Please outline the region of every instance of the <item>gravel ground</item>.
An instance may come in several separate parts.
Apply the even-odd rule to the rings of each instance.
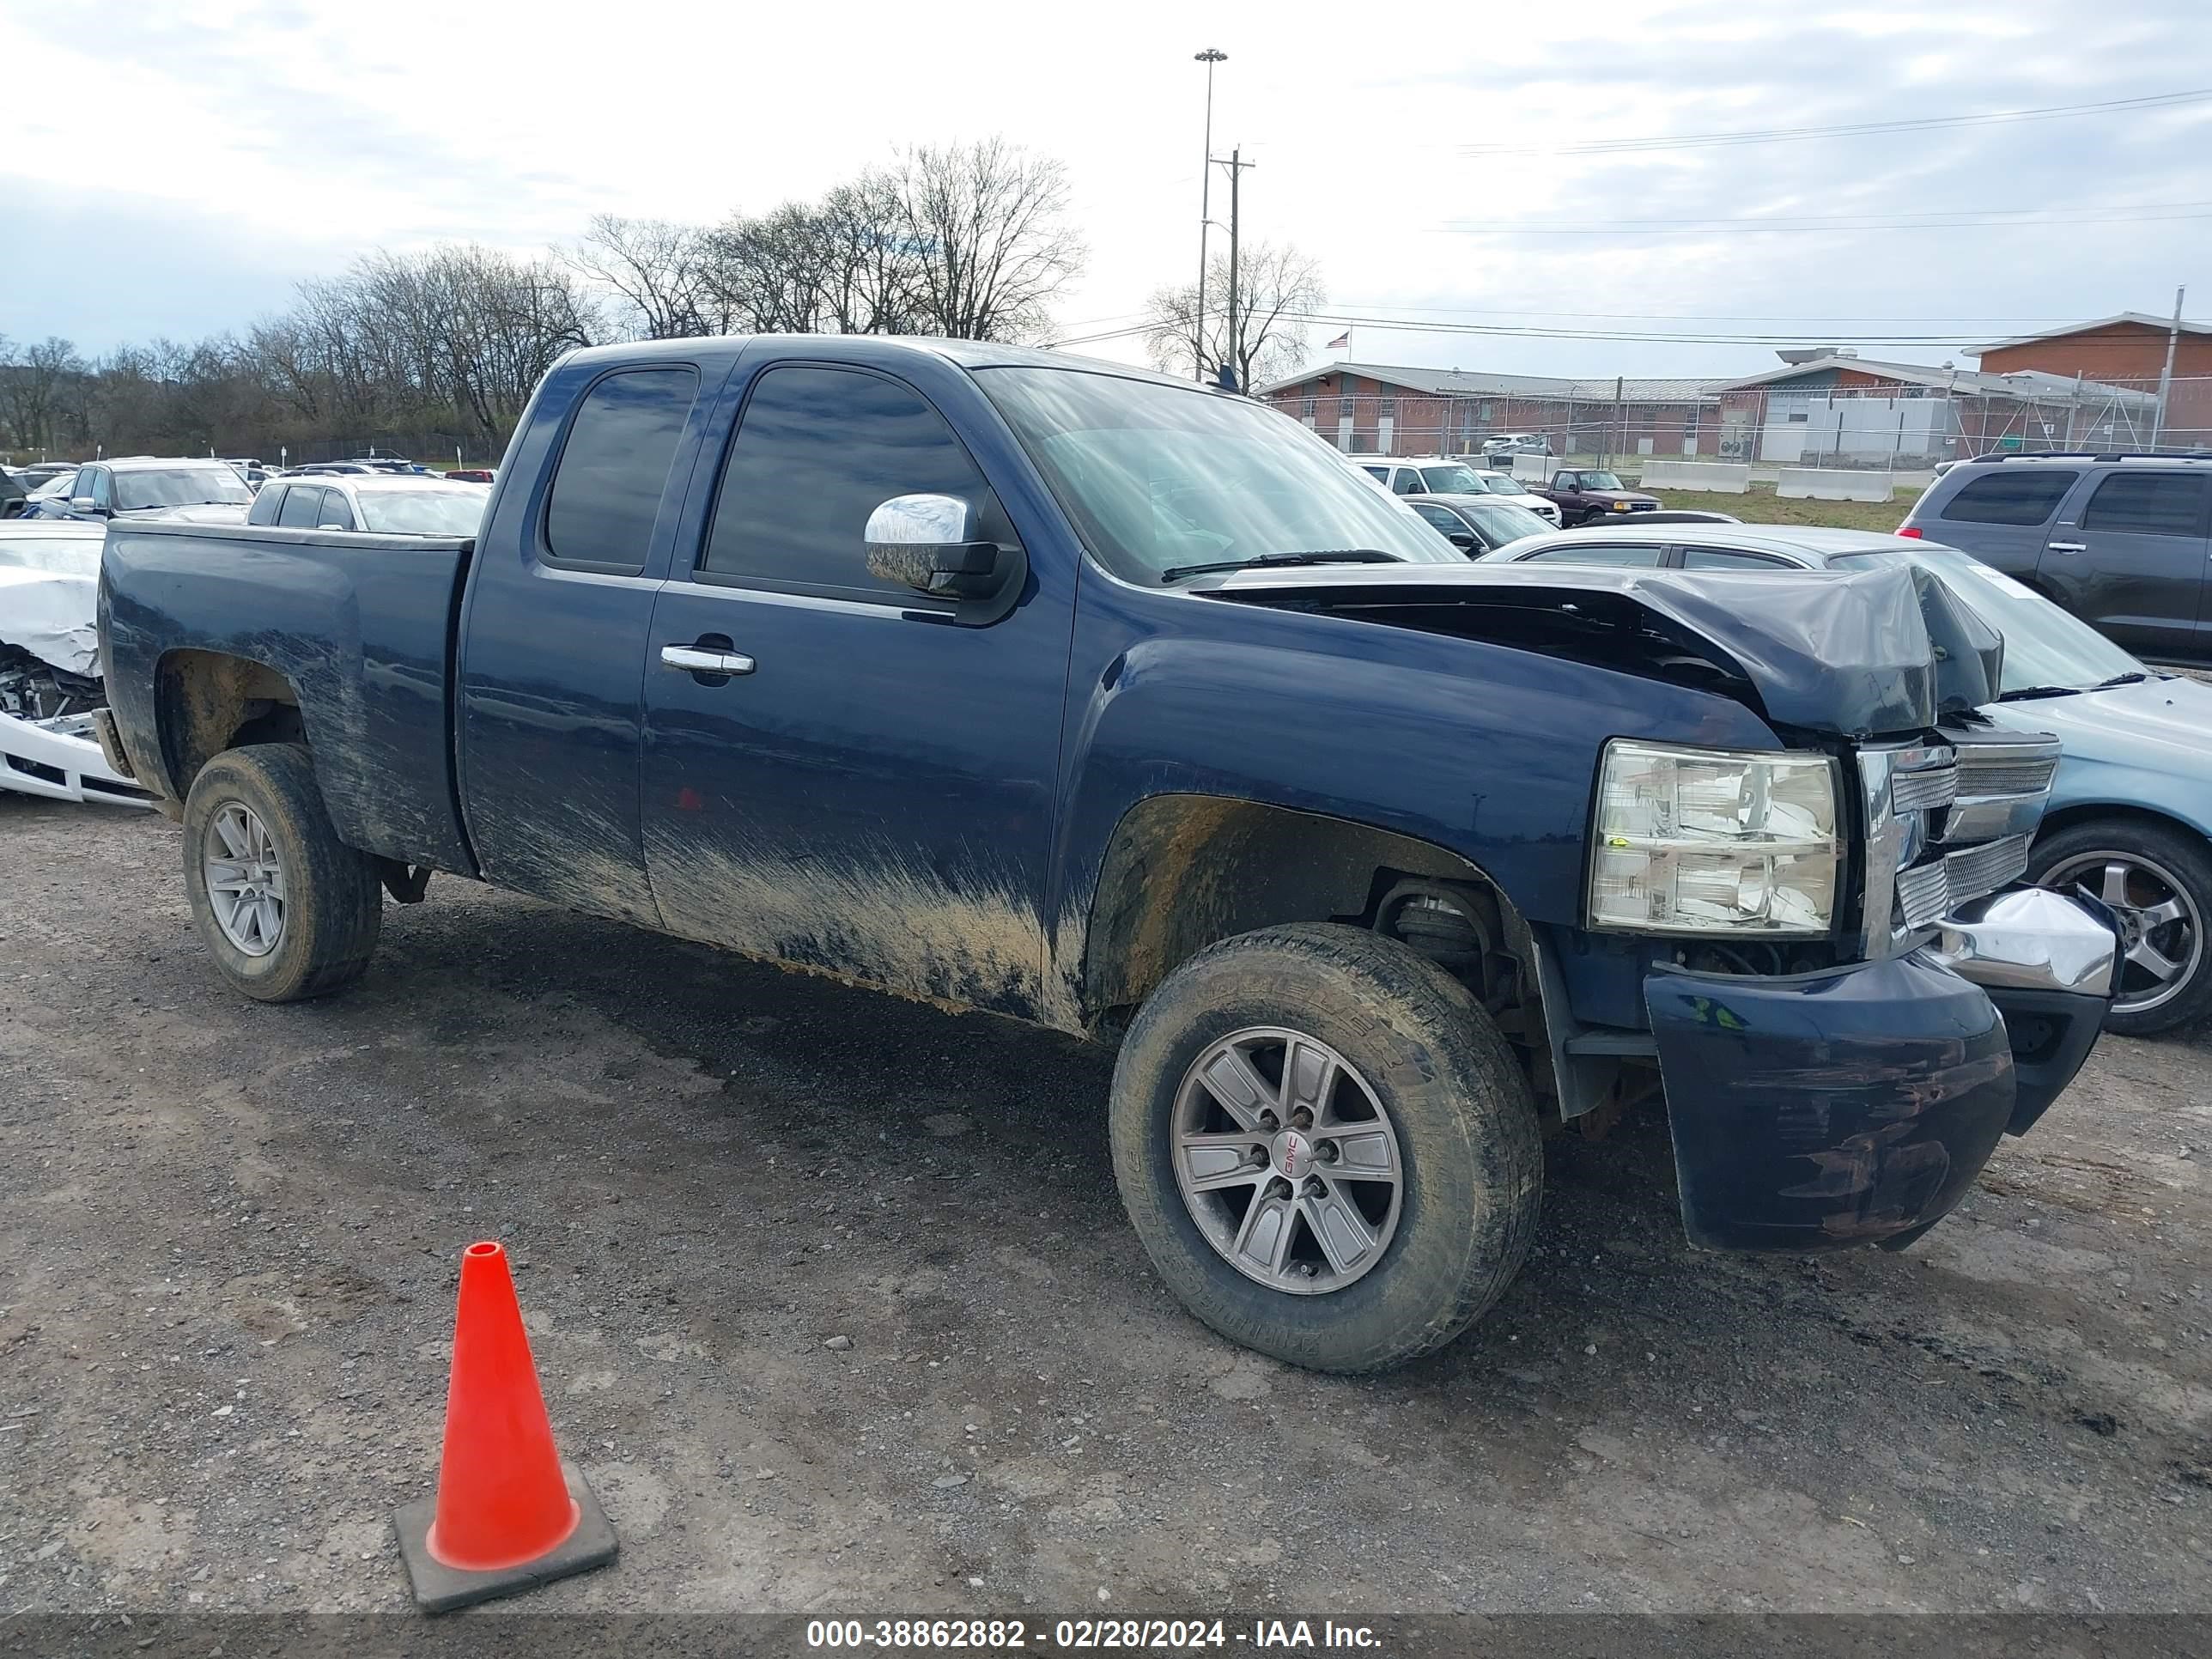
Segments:
[[[221,988],[191,936],[166,820],[0,799],[0,1619],[21,1610],[401,1610],[409,1606],[390,1513],[433,1484],[458,1251],[479,1236],[508,1244],[562,1449],[587,1472],[622,1534],[617,1566],[537,1592],[530,1608],[1033,1613],[1285,1606],[1311,1618],[1364,1611],[2203,1610],[2212,1607],[2212,1344],[2203,1234],[2212,1201],[2206,1041],[2105,1042],[2084,1078],[2032,1137],[2005,1146],[1963,1209],[1911,1253],[1774,1259],[1693,1255],[1676,1224],[1663,1122],[1635,1120],[1603,1142],[1555,1138],[1537,1256],[1492,1315],[1443,1355],[1379,1380],[1308,1376],[1225,1346],[1169,1302],[1119,1217],[1103,1137],[1108,1057],[1048,1035],[871,996],[441,878],[423,907],[391,908],[369,978],[331,1002],[265,1008]]]

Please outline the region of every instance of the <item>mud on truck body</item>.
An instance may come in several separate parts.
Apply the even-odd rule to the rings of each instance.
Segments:
[[[963,343],[771,337],[665,342],[575,352],[550,371],[513,439],[478,538],[446,542],[248,526],[115,526],[100,589],[111,757],[183,823],[183,877],[211,960],[245,994],[278,1001],[340,990],[369,965],[385,896],[409,902],[441,872],[804,969],[1119,1043],[1109,1110],[1115,1179],[1151,1260],[1189,1310],[1234,1340],[1310,1367],[1370,1370],[1446,1342],[1498,1296],[1526,1255],[1539,1213],[1541,1133],[1664,1087],[1686,1228],[1701,1245],[1802,1250],[1907,1241],[1954,1205],[2003,1133],[2027,1131],[2088,1053],[2112,983],[2111,921],[2067,898],[2014,888],[2056,763],[2056,744],[1982,726],[2002,642],[1907,570],[1788,576],[1476,565],[1287,419],[1233,396],[1057,355]]]

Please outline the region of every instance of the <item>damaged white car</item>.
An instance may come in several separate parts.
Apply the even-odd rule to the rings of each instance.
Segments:
[[[148,796],[108,766],[93,734],[93,713],[105,704],[94,617],[104,525],[67,521],[11,520],[0,524],[0,789],[66,801],[143,805]]]

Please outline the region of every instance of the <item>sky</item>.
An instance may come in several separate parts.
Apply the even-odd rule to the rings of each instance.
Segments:
[[[1971,365],[1966,346],[2124,310],[2168,312],[2178,284],[2212,318],[2212,32],[2204,0],[1950,0],[1943,6],[1589,0],[1565,14],[1124,2],[1108,8],[846,0],[833,10],[768,17],[759,7],[412,0],[0,0],[0,333],[21,341],[58,334],[88,350],[241,329],[283,308],[296,283],[377,249],[459,239],[533,252],[575,234],[595,212],[711,222],[815,194],[904,146],[997,135],[1060,159],[1091,253],[1054,320],[1075,349],[1139,361],[1142,342],[1117,331],[1140,320],[1147,295],[1194,274],[1200,232],[1206,46],[1228,53],[1215,70],[1212,147],[1258,165],[1243,177],[1242,234],[1291,244],[1321,264],[1333,319],[1355,319],[1349,353],[1324,350],[1342,320],[1304,330],[1311,360],[1540,374],[1749,374],[1774,366],[1776,344],[1855,343],[1869,357]],[[2163,106],[1778,139],[1775,131],[1959,118],[2201,91]]]

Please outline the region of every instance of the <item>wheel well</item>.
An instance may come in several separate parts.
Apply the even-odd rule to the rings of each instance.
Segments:
[[[298,694],[283,675],[263,664],[230,654],[182,649],[164,656],[157,672],[156,724],[163,764],[175,799],[181,802],[200,769],[217,753],[252,742],[306,742]]]
[[[1406,943],[1468,983],[1511,1039],[1542,1049],[1534,953],[1527,925],[1494,883],[1472,862],[1429,842],[1347,821],[1275,805],[1207,796],[1167,794],[1139,802],[1116,825],[1091,908],[1084,958],[1085,1002],[1094,1025],[1111,1029],[1182,962],[1212,943],[1261,927],[1297,921],[1336,921],[1376,928]]]
[[[2093,803],[2075,805],[2047,813],[2038,827],[2035,838],[2039,841],[2085,823],[2116,818],[2131,820],[2203,839],[2206,832],[2173,816],[2148,808],[2132,805]]]

